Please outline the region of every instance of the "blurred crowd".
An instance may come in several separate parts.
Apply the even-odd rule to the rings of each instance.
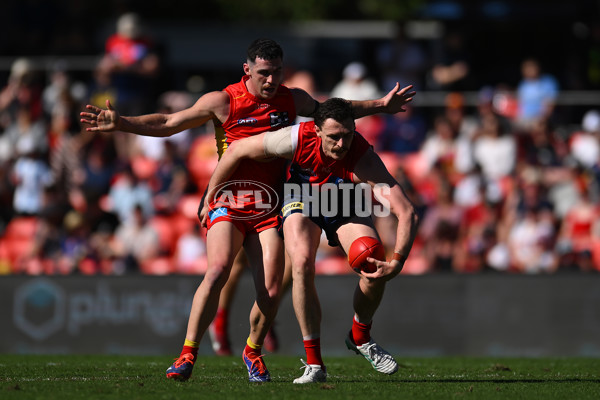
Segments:
[[[417,91],[437,90],[446,93],[444,106],[434,109],[408,105],[406,112],[393,115],[378,115],[357,120],[357,130],[366,137],[404,188],[422,216],[419,233],[403,273],[411,274],[442,272],[467,273],[484,272],[536,274],[563,271],[600,271],[600,111],[589,108],[574,122],[556,118],[556,102],[561,90],[559,79],[544,72],[544,66],[534,57],[521,60],[519,83],[479,87],[476,105],[466,103],[464,91],[474,72],[460,37],[449,34],[435,58],[400,33],[396,39],[381,43],[376,52],[376,69],[369,69],[363,59],[348,63],[331,91],[318,90],[313,72],[290,69],[285,84],[301,87],[317,97],[340,97],[359,100],[379,97],[396,83],[413,84]],[[0,274],[123,274],[133,272],[153,274],[202,274],[206,268],[205,231],[197,224],[197,207],[218,158],[211,125],[165,138],[152,138],[122,133],[90,134],[79,123],[79,113],[87,103],[103,107],[108,98],[123,115],[176,111],[189,107],[197,97],[190,91],[155,92],[156,82],[161,73],[161,59],[134,13],[120,17],[114,34],[106,40],[104,53],[87,81],[74,80],[66,63],[59,61],[45,72],[26,58],[16,59],[0,93]],[[340,251],[323,245],[318,256],[317,272],[323,274],[352,273]],[[395,234],[394,218],[380,218],[375,221],[383,242],[391,252]]]

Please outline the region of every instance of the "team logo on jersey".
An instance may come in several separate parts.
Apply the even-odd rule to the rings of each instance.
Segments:
[[[290,123],[288,112],[273,112],[269,114],[270,118],[270,124],[272,128],[276,128],[288,126]]]
[[[277,191],[262,182],[242,180],[233,180],[220,185],[207,194],[209,201],[209,217],[213,220],[220,216],[227,215],[232,219],[247,220],[261,217],[278,210],[279,202],[279,197]]]
[[[253,125],[257,123],[258,122],[257,119],[253,118],[240,118],[242,119],[238,119],[237,124],[240,125]]]

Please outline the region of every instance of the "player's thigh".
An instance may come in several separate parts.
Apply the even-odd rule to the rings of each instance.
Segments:
[[[347,254],[352,243],[358,238],[364,236],[379,238],[377,232],[374,227],[372,219],[369,217],[354,217],[347,222],[341,225],[337,230],[338,241],[343,249]]]
[[[244,241],[244,235],[234,224],[228,221],[222,221],[211,226],[207,233],[207,256],[208,268],[214,267],[221,268],[225,268],[229,269],[241,248]]]
[[[269,228],[257,234],[253,233],[248,235],[244,243],[244,250],[248,258],[250,264],[253,269],[262,269],[269,273],[281,275],[283,273],[284,259],[284,254],[283,241],[277,232],[277,228]]]
[[[308,217],[301,213],[295,213],[286,217],[283,223],[284,241],[286,251],[290,258],[292,265],[300,263],[310,262],[314,263],[316,257],[316,253],[319,246],[321,234],[321,228]]]

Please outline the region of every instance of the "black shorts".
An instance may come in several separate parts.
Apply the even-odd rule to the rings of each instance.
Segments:
[[[338,189],[337,208],[332,210],[340,212],[331,212],[332,208],[328,208],[328,212],[323,215],[320,211],[314,209],[315,203],[307,203],[306,198],[306,193],[296,193],[292,196],[285,196],[280,215],[281,217],[280,234],[283,238],[283,225],[287,216],[297,213],[302,213],[305,215],[325,232],[329,245],[335,247],[340,245],[337,236],[337,231],[340,226],[351,221],[357,217],[355,197],[355,191],[343,192]],[[347,204],[343,205],[342,195],[349,197]],[[312,190],[319,190],[315,185]],[[310,205],[314,206],[309,210]]]

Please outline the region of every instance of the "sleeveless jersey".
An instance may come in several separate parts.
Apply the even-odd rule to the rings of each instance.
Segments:
[[[365,153],[371,145],[356,131],[350,147],[344,158],[340,160],[333,159],[325,155],[321,150],[321,139],[317,136],[314,121],[310,121],[294,126],[292,136],[295,146],[294,154],[290,171],[290,178],[288,181],[300,184],[305,183],[309,183],[319,185],[326,183],[331,183],[338,184],[342,182],[353,183],[353,171],[358,161]]]
[[[292,93],[287,87],[280,85],[275,96],[270,99],[262,99],[253,95],[247,90],[246,82],[250,77],[244,76],[240,82],[228,86],[224,89],[230,97],[230,107],[228,119],[221,125],[216,124],[215,131],[219,158],[233,141],[260,134],[266,131],[276,130],[292,124],[296,117],[296,111]],[[233,175],[229,178],[229,182],[237,182],[239,184],[227,187],[235,189],[232,194],[237,204],[235,211],[240,218],[250,221],[254,215],[260,216],[264,215],[265,201],[273,192],[280,194],[285,177],[286,167],[286,160],[274,157],[271,161],[260,162],[252,160],[242,160]],[[272,204],[275,212],[280,204]],[[265,193],[265,187],[269,187],[266,191],[271,193]]]

